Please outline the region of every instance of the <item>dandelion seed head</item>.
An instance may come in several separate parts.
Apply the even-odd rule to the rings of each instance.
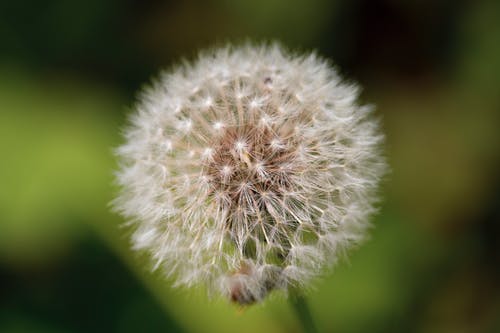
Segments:
[[[177,284],[187,286],[202,284],[239,304],[249,304],[263,300],[271,291],[306,286],[335,262],[345,251],[363,240],[377,199],[375,193],[386,168],[380,149],[383,138],[370,108],[357,104],[359,89],[354,85],[344,83],[327,62],[314,54],[303,56],[292,55],[276,44],[257,46],[226,47],[201,54],[198,61],[164,74],[143,95],[125,133],[125,143],[117,150],[121,165],[116,177],[122,191],[113,203],[115,208],[135,226],[132,242],[133,248],[148,251],[156,265],[175,278]]]

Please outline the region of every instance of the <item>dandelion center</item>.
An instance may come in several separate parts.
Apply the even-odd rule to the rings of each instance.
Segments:
[[[210,180],[210,192],[213,197],[217,193],[224,193],[230,200],[219,200],[218,203],[226,213],[232,213],[239,210],[251,215],[262,213],[263,208],[262,201],[270,196],[279,199],[292,188],[291,175],[300,172],[300,164],[294,163],[297,159],[293,138],[280,135],[280,128],[259,127],[251,124],[225,128],[221,136],[211,145],[213,149],[212,158],[203,164],[203,172]],[[293,168],[284,168],[288,165],[293,165]],[[280,145],[275,144],[279,141]]]

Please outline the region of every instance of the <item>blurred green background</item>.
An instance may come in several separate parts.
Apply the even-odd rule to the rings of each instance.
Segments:
[[[161,276],[149,272],[146,258],[128,250],[128,229],[121,227],[122,219],[109,212],[108,204],[116,190],[112,184],[115,162],[111,150],[121,142],[120,130],[140,88],[161,68],[169,67],[181,57],[191,57],[201,48],[228,41],[277,39],[293,49],[317,49],[320,54],[333,60],[344,75],[364,86],[363,101],[376,104],[387,135],[386,150],[392,172],[383,189],[384,199],[369,241],[313,288],[308,299],[320,332],[500,332],[500,16],[500,1],[292,0],[123,1],[82,0],[2,1],[0,10],[0,332],[301,332],[299,323],[284,298],[277,297],[242,311],[222,300],[209,301],[202,291],[175,290]]]

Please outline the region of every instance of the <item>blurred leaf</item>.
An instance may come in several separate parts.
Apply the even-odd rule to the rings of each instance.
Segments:
[[[110,148],[118,134],[108,129],[113,125],[112,112],[122,107],[115,94],[76,83],[72,80],[47,78],[31,79],[4,69],[0,75],[0,131],[1,135],[0,146],[3,156],[0,166],[0,181],[2,188],[0,195],[0,257],[29,259],[30,255],[39,259],[68,244],[80,228],[77,224],[68,222],[86,219],[97,219],[109,197],[112,160]]]
[[[500,36],[500,22],[499,18],[500,8],[500,2],[493,0],[486,0],[488,1],[474,2],[470,3],[467,8],[460,23],[459,47],[457,51],[459,55],[458,72],[457,78],[465,93],[478,95],[487,98],[494,99],[497,107],[500,107],[500,102],[498,99],[498,87],[500,83],[500,44],[497,37]]]

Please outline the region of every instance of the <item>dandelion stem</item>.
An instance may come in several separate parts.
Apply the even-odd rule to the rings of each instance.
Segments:
[[[304,333],[316,333],[318,332],[313,320],[310,309],[306,301],[306,298],[300,292],[294,291],[291,294],[290,301],[291,305],[299,320],[301,324]]]

